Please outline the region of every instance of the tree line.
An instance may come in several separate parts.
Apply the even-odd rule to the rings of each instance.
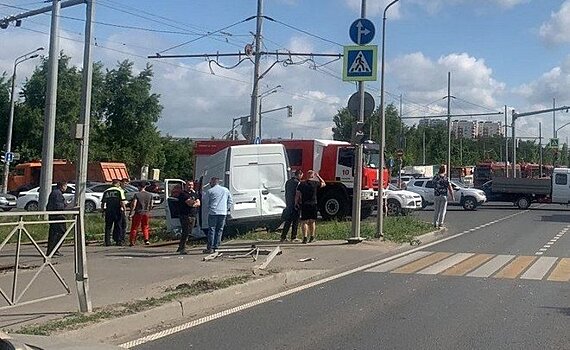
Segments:
[[[148,65],[137,74],[134,70],[134,63],[128,60],[117,63],[115,67],[107,68],[101,63],[94,63],[92,92],[91,129],[89,152],[89,161],[114,161],[127,163],[131,176],[137,177],[143,165],[161,169],[161,177],[173,177],[190,178],[192,169],[192,154],[193,142],[188,138],[174,138],[160,133],[157,126],[163,108],[160,102],[160,95],[151,92],[153,73],[152,66]],[[45,58],[35,69],[30,77],[26,79],[16,98],[12,145],[12,150],[19,153],[23,162],[41,158],[48,62]],[[71,64],[71,58],[61,53],[59,62],[56,131],[54,153],[56,159],[78,160],[77,142],[71,136],[72,126],[78,122],[81,106],[80,101],[81,95],[82,73],[79,68]],[[0,142],[5,148],[10,102],[10,77],[5,73],[0,76]]]
[[[445,164],[447,160],[448,131],[446,125],[424,126],[410,126],[403,123],[396,108],[393,104],[388,104],[385,111],[386,123],[386,158],[388,163],[392,157],[396,161],[396,151],[400,149],[404,150],[403,165],[424,165],[424,133],[425,135],[425,164]],[[471,166],[483,161],[505,161],[505,139],[502,135],[493,137],[470,139],[463,138],[459,139],[452,137],[451,148],[451,166]],[[353,129],[357,119],[351,116],[347,108],[341,108],[333,118],[334,126],[332,130],[334,140],[351,141]],[[539,163],[540,157],[540,147],[537,141],[529,140],[519,140],[517,150],[517,162]],[[543,164],[569,166],[568,146],[565,142],[556,153],[547,146],[543,144]],[[378,107],[369,118],[365,119],[364,131],[370,140],[379,143],[380,139],[379,130],[380,109]],[[508,140],[509,161],[512,161],[512,140]]]

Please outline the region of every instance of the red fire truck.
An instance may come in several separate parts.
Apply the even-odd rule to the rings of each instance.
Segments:
[[[348,142],[328,140],[263,140],[262,143],[277,143],[285,145],[291,170],[301,169],[304,173],[311,169],[318,172],[327,185],[318,192],[319,211],[324,219],[340,219],[350,215],[353,191],[355,152],[355,147]],[[368,217],[376,204],[378,192],[377,168],[379,164],[379,148],[377,144],[364,144],[364,154],[362,188],[362,218]],[[246,143],[246,141],[220,140],[208,140],[206,141],[197,141],[194,148],[195,162],[195,168],[204,168],[201,162],[206,162],[209,156],[227,147]],[[389,173],[385,168],[384,177],[384,189],[389,184]],[[202,174],[195,174],[196,178]]]

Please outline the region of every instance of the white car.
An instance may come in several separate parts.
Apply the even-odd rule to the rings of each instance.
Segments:
[[[474,210],[487,201],[487,199],[484,191],[477,189],[465,187],[455,181],[450,181],[454,194],[454,200],[448,197],[449,203],[451,205],[461,205],[466,210]],[[418,194],[422,197],[423,207],[434,203],[434,186],[432,178],[418,178],[408,184],[407,190]]]
[[[422,197],[414,192],[399,189],[395,186],[391,184],[384,192],[387,198],[386,207],[387,215],[392,216],[401,215],[399,214],[406,215],[412,211],[422,209]]]
[[[19,196],[16,202],[16,207],[19,209],[24,209],[28,211],[37,211],[39,208],[39,186],[28,191],[20,192]],[[98,193],[94,193],[87,189],[86,193],[85,212],[88,213],[101,209],[101,204],[102,194]],[[75,189],[74,184],[68,184],[67,191],[63,194],[66,201],[66,206],[71,208],[73,205]],[[54,184],[52,190],[56,185]]]

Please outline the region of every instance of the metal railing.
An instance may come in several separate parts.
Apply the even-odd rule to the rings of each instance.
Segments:
[[[66,211],[53,211],[6,213],[0,214],[0,218],[16,218],[9,222],[0,222],[0,227],[12,227],[10,232],[0,245],[0,253],[15,238],[15,245],[13,273],[11,287],[11,291],[7,292],[0,288],[0,294],[8,305],[0,307],[0,310],[43,301],[65,296],[71,294],[71,289],[54,266],[52,259],[54,255],[62,245],[67,237],[73,232],[74,242],[75,277],[77,282],[80,305],[89,305],[83,311],[90,311],[91,306],[86,293],[79,289],[87,279],[84,229],[79,210],[68,210]],[[45,253],[29,230],[30,226],[47,225],[57,223],[70,224],[49,255]],[[55,295],[45,296],[30,300],[21,301],[25,294],[40,275],[48,267],[66,292]],[[26,237],[43,261],[27,285],[20,291],[19,284],[20,260],[22,252],[22,245]],[[51,215],[65,216],[73,218],[53,220],[46,219]],[[36,217],[39,219],[26,221],[25,217]]]

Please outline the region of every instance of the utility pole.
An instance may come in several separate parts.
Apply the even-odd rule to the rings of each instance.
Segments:
[[[48,197],[51,191],[53,178],[53,165],[54,153],[55,131],[57,92],[58,80],[59,46],[59,25],[61,4],[59,0],[52,0],[52,8],[49,55],[48,70],[48,75],[45,110],[42,155],[42,165],[40,181],[39,198],[39,210],[46,210]]]
[[[512,127],[513,149],[513,154],[512,165],[513,177],[516,177],[516,160],[517,162],[516,155],[516,129],[515,125],[518,118],[528,116],[546,113],[554,111],[565,110],[569,110],[570,108],[569,106],[563,106],[561,107],[534,111],[522,113],[516,113],[514,109],[512,111]]]
[[[260,74],[259,75],[260,65],[262,41],[262,31],[263,9],[263,0],[258,0],[257,3],[256,31],[255,42],[254,73],[253,82],[253,86],[251,98],[251,106],[250,113],[252,132],[251,131],[252,143],[255,143],[259,136],[261,139],[260,125],[258,109],[258,97]]]
[[[447,177],[451,179],[451,92],[450,88],[451,84],[451,72],[448,72],[448,83],[447,106],[447,116],[448,138],[448,142],[447,163]]]
[[[426,143],[425,130],[425,126],[423,129],[423,163],[421,164],[426,165]]]
[[[509,175],[508,156],[509,156],[508,145],[508,116],[507,105],[505,105],[504,108],[504,114],[505,122],[504,127],[505,147],[505,166],[506,176],[508,179]]]
[[[539,122],[539,148],[540,146],[539,155],[539,172],[541,178],[543,174],[543,156],[542,137],[542,133],[541,122]]]
[[[553,138],[555,138],[557,137],[556,124],[556,100],[557,99],[553,98],[553,112],[552,110],[553,116]]]

